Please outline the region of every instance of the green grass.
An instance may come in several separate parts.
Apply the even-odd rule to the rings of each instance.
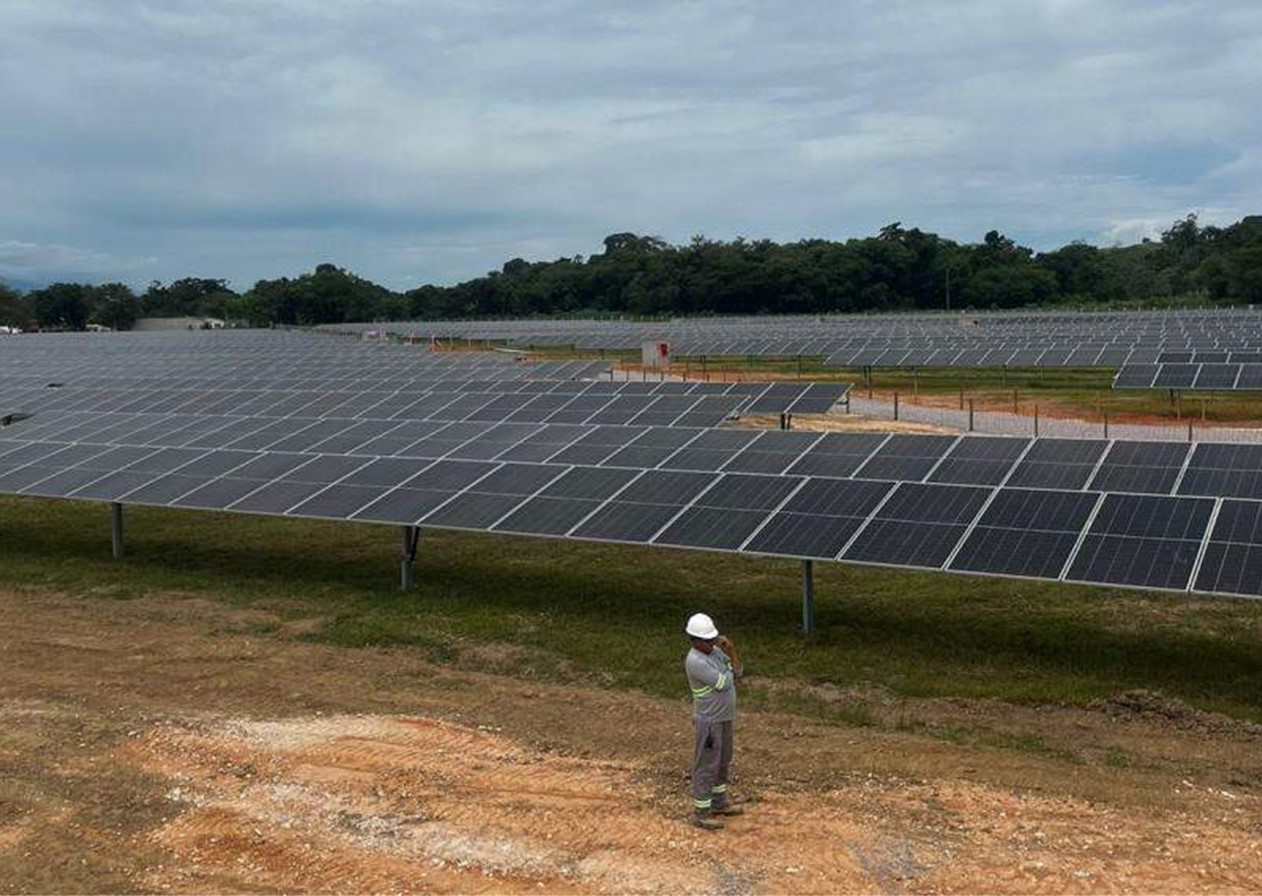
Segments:
[[[417,558],[415,591],[397,591],[397,530],[386,527],[128,507],[126,559],[111,560],[108,511],[101,504],[0,498],[0,584],[53,587],[90,600],[125,600],[156,592],[192,595],[270,611],[285,619],[321,617],[326,622],[306,638],[347,648],[384,647],[413,650],[435,662],[480,664],[471,650],[487,643],[513,647],[499,672],[548,680],[578,681],[672,697],[681,695],[682,622],[691,612],[706,610],[741,643],[751,677],[746,689],[755,704],[852,725],[871,724],[871,714],[863,705],[818,698],[802,690],[813,685],[883,689],[896,695],[1078,704],[1134,688],[1156,689],[1200,707],[1262,722],[1262,603],[816,563],[817,631],[806,639],[799,632],[800,568],[794,561],[446,532],[425,532]],[[788,687],[759,688],[760,679]]]

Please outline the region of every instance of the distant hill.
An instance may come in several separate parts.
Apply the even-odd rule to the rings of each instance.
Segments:
[[[0,276],[0,283],[10,288],[24,293],[43,288],[50,284],[45,282]]]

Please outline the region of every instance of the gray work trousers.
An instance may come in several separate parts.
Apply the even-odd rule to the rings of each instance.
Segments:
[[[733,752],[733,721],[711,722],[694,717],[695,749],[691,775],[694,811],[701,813],[722,808],[727,805],[729,769]]]

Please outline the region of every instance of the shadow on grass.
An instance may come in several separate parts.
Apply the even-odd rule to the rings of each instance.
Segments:
[[[250,516],[128,508],[128,558],[120,564],[110,561],[108,513],[98,504],[0,499],[0,578],[122,598],[157,590],[198,592],[237,603],[263,604],[274,611],[326,615],[332,620],[312,639],[347,646],[415,647],[440,663],[455,657],[462,642],[515,643],[563,658],[581,671],[653,693],[677,695],[681,687],[682,623],[689,613],[705,609],[742,642],[751,668],[761,675],[838,684],[875,683],[905,695],[988,697],[1011,700],[1081,702],[1132,688],[1158,689],[1206,707],[1262,720],[1262,609],[1256,602],[1213,600],[1036,583],[820,564],[817,573],[817,633],[805,641],[797,632],[800,573],[796,562],[704,553],[434,531],[423,534],[416,564],[416,590],[398,592],[398,533],[390,527],[271,519]]]

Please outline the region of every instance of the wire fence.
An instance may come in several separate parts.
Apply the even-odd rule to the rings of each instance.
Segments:
[[[1262,443],[1262,428],[1214,426],[1198,420],[1188,419],[1166,425],[1120,423],[1110,420],[1107,414],[1092,420],[1041,416],[1034,407],[1031,413],[1014,413],[976,408],[970,400],[963,409],[910,403],[905,400],[888,401],[866,398],[852,392],[850,399],[850,412],[870,418],[894,420],[937,426],[956,431],[1011,435],[1080,438],[1114,438],[1153,441],[1198,441]]]

